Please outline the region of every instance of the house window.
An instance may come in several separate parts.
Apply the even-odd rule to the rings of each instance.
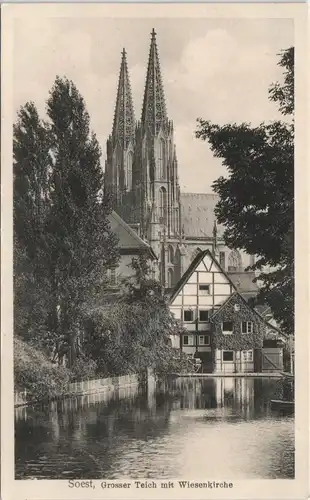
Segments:
[[[234,310],[235,312],[239,312],[240,310],[240,305],[239,304],[235,304],[234,306]]]
[[[250,321],[244,321],[246,322],[242,322],[242,326],[241,330],[243,334],[249,334],[253,333],[253,323]]]
[[[233,322],[228,322],[226,321],[222,323],[222,330],[223,334],[232,334],[233,332]]]
[[[199,343],[200,347],[202,345],[209,346],[210,344],[210,336],[208,335],[199,335]]]
[[[184,310],[183,313],[183,318],[185,322],[189,322],[193,321],[193,310]]]
[[[183,345],[188,346],[192,346],[193,344],[193,336],[191,335],[183,335]]]
[[[222,358],[223,362],[230,362],[234,361],[234,351],[222,351]]]
[[[199,313],[199,321],[203,322],[207,322],[209,318],[209,311],[207,310],[200,310]]]
[[[219,258],[220,266],[223,267],[221,268],[225,270],[225,252],[220,252],[219,254]]]
[[[253,362],[253,350],[250,350],[246,351],[242,351],[242,360],[245,362]]]
[[[116,286],[117,284],[118,278],[117,280],[116,268],[111,268],[113,269],[108,270],[107,276],[111,286]]]
[[[203,284],[199,285],[199,291],[204,292],[204,294],[210,294],[210,285],[208,284]]]

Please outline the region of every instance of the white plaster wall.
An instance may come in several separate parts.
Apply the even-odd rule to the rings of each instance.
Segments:
[[[193,354],[191,355],[195,354],[196,350],[196,347],[194,346],[183,346],[182,351],[187,354]]]

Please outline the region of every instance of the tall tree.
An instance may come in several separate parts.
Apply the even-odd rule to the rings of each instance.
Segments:
[[[111,211],[110,200],[103,196],[103,171],[100,163],[101,151],[96,137],[90,130],[90,120],[82,97],[72,81],[57,77],[47,102],[47,113],[50,120],[50,130],[52,141],[53,172],[52,177],[51,200],[52,206],[47,226],[50,248],[50,272],[55,326],[68,344],[69,360],[70,364],[74,363],[76,356],[76,340],[81,309],[84,303],[95,295],[101,286],[105,270],[116,264],[118,259],[117,240],[110,228],[108,217]]]
[[[57,77],[47,102],[47,123],[41,120],[33,103],[27,103],[19,112],[17,121],[14,127],[14,241],[15,331],[27,338],[37,338],[38,332],[42,330],[45,343],[51,344],[59,359],[65,352],[69,353],[70,363],[74,363],[79,320],[83,307],[94,299],[105,281],[105,271],[118,262],[117,240],[110,227],[108,219],[111,209],[109,197],[103,195],[103,174],[100,162],[101,152],[96,138],[90,129],[90,120],[82,97],[73,83],[66,78],[62,79]]]
[[[17,120],[14,125],[13,148],[13,170],[14,236],[14,318],[15,332],[25,338],[41,342],[46,322],[49,287],[46,270],[46,257],[47,245],[44,228],[46,219],[50,204],[49,182],[51,161],[50,152],[50,136],[45,124],[41,121],[34,103],[28,102],[19,110]]]
[[[292,47],[282,52],[279,62],[284,71],[284,82],[273,84],[269,92],[269,99],[278,103],[280,110],[286,121],[278,121],[253,127],[247,123],[219,125],[200,119],[196,133],[197,137],[208,141],[215,156],[221,158],[228,171],[228,176],[218,178],[213,184],[213,189],[220,196],[215,212],[219,223],[224,225],[224,240],[230,248],[242,249],[251,254],[257,255],[258,259],[252,270],[259,270],[262,286],[259,296],[260,301],[264,300],[270,305],[276,319],[287,333],[293,333],[294,325],[294,126],[293,122],[294,102],[294,48]]]

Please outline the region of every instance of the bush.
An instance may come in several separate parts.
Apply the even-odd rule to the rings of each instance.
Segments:
[[[27,344],[19,338],[14,338],[14,378],[16,391],[26,390],[29,396],[34,399],[39,399],[56,396],[65,393],[71,378],[71,373],[67,368],[53,364],[44,353]]]
[[[85,324],[86,341],[84,347],[86,354],[97,363],[97,372],[100,376],[125,375],[132,373],[140,373],[152,366],[160,376],[174,372],[187,371],[187,357],[181,354],[180,351],[170,346],[170,334],[179,333],[180,328],[171,314],[167,305],[161,301],[149,300],[137,300],[128,302],[124,301],[109,305],[91,312],[86,319]]]
[[[83,356],[78,358],[73,365],[71,369],[72,376],[71,377],[72,382],[87,380],[94,378],[97,371],[97,363],[93,360],[87,358]]]

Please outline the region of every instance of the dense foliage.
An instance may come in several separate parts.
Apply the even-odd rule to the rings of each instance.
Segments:
[[[170,334],[180,333],[180,327],[169,310],[168,302],[159,283],[151,278],[147,261],[142,255],[140,259],[133,259],[133,267],[135,271],[136,278],[134,282],[128,281],[127,291],[121,300],[112,305],[101,307],[89,313],[85,323],[86,338],[85,343],[85,350],[97,364],[99,373],[108,375],[113,374],[118,375],[143,372],[147,367],[154,367],[158,375],[180,371],[187,368],[187,357],[177,350],[170,346]]]
[[[26,340],[38,343],[43,347],[53,352],[55,360],[61,361],[65,355],[72,367],[77,360],[77,343],[81,322],[81,311],[87,302],[94,300],[106,281],[106,270],[117,263],[118,257],[116,236],[110,230],[108,219],[111,209],[109,197],[103,195],[103,171],[100,163],[101,153],[97,139],[90,129],[90,122],[84,101],[74,84],[65,78],[61,79],[57,77],[48,99],[46,108],[48,121],[44,122],[40,119],[34,104],[28,103],[20,109],[14,131],[14,244],[15,332]]]
[[[251,269],[260,271],[261,290],[258,300],[269,304],[276,319],[287,333],[293,333],[294,327],[294,127],[293,122],[294,100],[294,48],[289,48],[282,53],[279,63],[284,70],[284,84],[276,83],[270,89],[269,98],[278,103],[281,112],[288,121],[278,121],[253,127],[247,123],[219,125],[200,119],[196,136],[208,141],[215,156],[221,158],[228,171],[228,176],[218,178],[213,184],[213,188],[220,198],[215,210],[218,222],[225,226],[224,239],[229,248],[241,249],[258,257],[257,262]]]
[[[90,129],[90,122],[83,98],[71,81],[57,77],[46,104],[47,121],[40,119],[34,103],[27,103],[20,109],[14,131],[14,283],[15,298],[14,311],[15,334],[26,343],[16,345],[15,368],[16,383],[23,388],[50,396],[59,391],[65,379],[78,380],[115,375],[144,372],[147,367],[155,367],[158,374],[176,371],[187,367],[187,357],[170,346],[170,334],[180,330],[170,312],[167,300],[159,283],[151,279],[146,256],[132,262],[137,280],[124,282],[124,292],[117,303],[108,303],[105,296],[108,284],[107,271],[117,265],[119,257],[116,238],[110,228],[108,217],[112,211],[109,196],[103,192],[103,172],[100,164],[101,152],[96,138]],[[26,355],[20,356],[21,346]],[[63,368],[64,361],[69,368]]]
[[[28,394],[28,399],[39,399],[56,396],[67,392],[67,388],[72,376],[70,372],[67,368],[53,364],[43,352],[31,346],[27,343],[15,336],[14,341],[14,378],[16,390],[26,390]]]

